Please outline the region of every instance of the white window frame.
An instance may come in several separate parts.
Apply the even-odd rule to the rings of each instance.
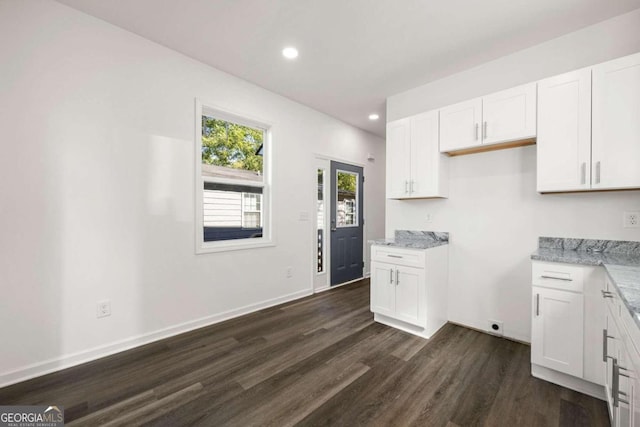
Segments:
[[[195,103],[195,230],[195,248],[196,254],[200,254],[275,246],[273,235],[272,210],[271,169],[272,161],[272,148],[271,125],[265,121],[248,117],[219,107],[196,98]],[[202,177],[202,115],[235,123],[264,131],[263,146],[263,183],[231,179]],[[262,188],[262,203],[261,207],[263,236],[259,238],[252,238],[206,242],[204,240],[203,190],[205,181],[223,184],[235,184]]]

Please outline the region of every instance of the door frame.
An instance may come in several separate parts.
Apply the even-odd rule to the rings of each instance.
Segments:
[[[312,249],[311,253],[312,259],[311,280],[313,293],[317,293],[336,288],[355,282],[362,279],[357,279],[348,282],[333,286],[330,285],[331,260],[330,262],[331,250],[330,239],[328,233],[330,226],[330,212],[331,204],[329,203],[330,193],[326,180],[329,178],[328,184],[330,187],[331,161],[344,163],[363,168],[363,177],[366,173],[366,164],[320,154],[314,153],[314,167],[311,175],[313,178],[313,196],[310,205],[312,207],[311,224]],[[318,273],[316,267],[317,251],[317,172],[320,167],[326,170],[325,181],[324,227],[327,232],[325,236],[324,270],[323,273]],[[365,219],[363,226],[363,259],[367,264],[367,228],[365,198],[365,182],[362,182],[363,196],[362,204],[361,219]],[[363,270],[363,279],[368,276],[366,270]]]

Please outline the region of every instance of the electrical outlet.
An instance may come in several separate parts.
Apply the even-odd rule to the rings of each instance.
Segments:
[[[636,211],[632,211],[630,212],[624,212],[623,215],[623,227],[626,228],[639,228],[640,226],[640,212]]]
[[[425,222],[427,223],[431,223],[433,220],[433,215],[431,213],[427,213],[425,216]]]
[[[489,325],[488,332],[494,335],[503,336],[503,322],[495,320],[489,320],[488,323]]]
[[[111,303],[108,299],[103,301],[99,301],[97,304],[97,318],[101,318],[110,316],[111,314]]]
[[[290,266],[286,268],[286,276],[287,278],[291,278],[292,276],[292,267]]]

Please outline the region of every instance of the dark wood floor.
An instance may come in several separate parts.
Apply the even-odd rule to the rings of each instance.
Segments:
[[[68,425],[247,426],[251,425],[420,426],[609,426],[605,403],[589,397],[531,377],[530,372],[530,351],[528,346],[449,324],[428,341],[373,322],[369,307],[369,282],[358,283],[228,321],[16,385],[0,389],[0,404],[56,404],[64,406]]]

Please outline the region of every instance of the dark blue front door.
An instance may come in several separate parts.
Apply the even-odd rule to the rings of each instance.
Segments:
[[[340,284],[363,277],[363,226],[364,220],[362,216],[363,196],[363,168],[342,163],[331,161],[331,244],[330,248],[331,256],[331,286]]]

